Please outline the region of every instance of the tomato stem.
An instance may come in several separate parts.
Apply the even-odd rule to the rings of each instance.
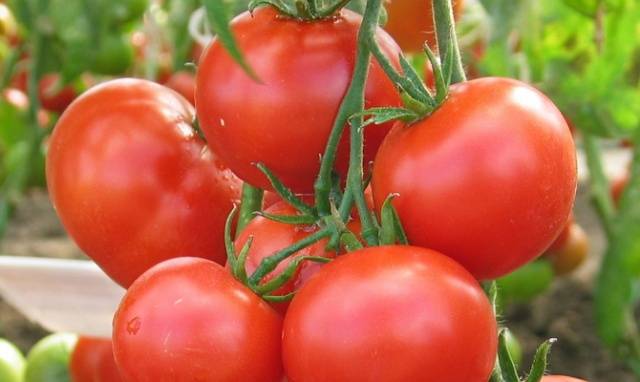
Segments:
[[[588,132],[583,131],[583,140],[589,173],[589,178],[591,186],[592,199],[608,238],[612,236],[612,221],[615,214],[614,205],[609,190],[609,183],[604,172],[600,149],[599,150],[597,139]]]
[[[237,225],[236,234],[237,236],[253,218],[256,212],[261,210],[264,191],[249,184],[244,182],[242,190],[240,209]]]
[[[278,264],[298,251],[311,245],[329,236],[334,232],[328,227],[326,227],[288,247],[280,250],[273,255],[263,258],[258,267],[248,279],[248,285],[253,291],[258,290],[260,282],[266,275],[275,270]]]
[[[455,30],[455,22],[452,4],[452,0],[433,0],[433,12],[434,22],[439,50],[440,57],[446,57],[448,49],[452,49],[453,57],[452,83],[456,83],[466,81],[466,77],[463,66],[458,42]]]

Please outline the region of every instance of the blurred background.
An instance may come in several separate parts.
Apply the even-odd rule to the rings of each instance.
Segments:
[[[626,228],[615,235],[604,235],[602,216],[590,198],[594,191],[602,198],[620,198],[629,179],[628,169],[640,122],[640,7],[636,0],[459,0],[455,2],[460,42],[468,77],[507,76],[529,82],[550,96],[563,112],[580,147],[581,179],[573,222],[568,222],[564,241],[539,260],[501,281],[503,320],[521,343],[526,366],[539,343],[553,336],[560,339],[551,352],[551,372],[572,375],[595,381],[636,381],[633,370],[640,371],[635,338],[608,339],[606,344],[597,336],[603,326],[616,325],[594,317],[594,305],[620,300],[620,289],[605,282],[606,276],[620,274],[620,282],[636,286],[638,273],[621,272],[623,265],[603,259],[619,256],[636,265],[640,250],[633,239],[640,228],[639,217],[631,213],[615,215]],[[194,75],[198,58],[211,36],[200,0],[0,0],[0,254],[70,258],[87,258],[66,235],[48,199],[43,169],[48,136],[60,115],[73,99],[96,83],[116,77],[142,77],[167,85],[193,102]],[[420,50],[423,40],[434,42],[427,24],[417,23],[420,33],[416,33],[399,3],[419,0],[392,0],[387,3],[387,28],[422,74],[426,62]],[[31,323],[0,299],[0,336],[9,339],[26,352],[46,331]],[[610,307],[624,312],[633,321],[637,321],[636,294]],[[245,11],[247,2],[228,0],[230,13]],[[626,205],[638,205],[640,193],[626,192]],[[587,177],[589,170],[606,174],[606,183]],[[350,7],[361,10],[364,1],[353,1]],[[614,247],[613,243],[623,239],[633,244]]]

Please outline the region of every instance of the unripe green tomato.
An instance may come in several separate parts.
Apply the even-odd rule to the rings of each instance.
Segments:
[[[497,284],[500,298],[504,302],[526,302],[541,294],[547,290],[553,281],[554,275],[553,267],[549,261],[545,259],[538,259],[497,280]]]
[[[133,48],[123,36],[109,36],[104,39],[95,56],[94,57],[91,69],[94,73],[109,75],[116,75],[124,73],[133,63]]]
[[[71,354],[77,340],[76,336],[72,334],[61,333],[57,333],[48,336],[39,341],[30,351],[27,357],[27,363],[24,376],[24,382],[70,382],[69,363]]]
[[[22,382],[22,377],[25,365],[25,359],[21,352],[10,342],[4,339],[0,339],[0,381],[5,382]]]
[[[508,351],[511,356],[513,361],[516,366],[520,365],[522,361],[522,349],[520,344],[518,340],[509,329],[505,329],[505,338]]]

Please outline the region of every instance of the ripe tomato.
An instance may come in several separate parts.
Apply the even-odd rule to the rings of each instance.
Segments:
[[[254,238],[246,262],[245,269],[249,275],[257,269],[263,258],[273,255],[278,251],[295,243],[318,230],[318,226],[297,226],[273,221],[264,217],[258,216],[249,223],[238,236],[235,242],[236,254],[240,251],[250,237]],[[309,279],[319,271],[323,264],[305,261],[301,265],[296,275],[286,284],[272,294],[282,296],[301,288]],[[267,282],[283,272],[295,257],[308,256],[334,258],[336,253],[325,251],[327,240],[322,240],[305,248],[279,264],[277,268],[262,280]],[[294,208],[283,202],[279,202],[268,208],[265,212],[276,215],[285,215],[294,216],[297,212]],[[274,308],[282,313],[286,312],[289,303],[273,303]]]
[[[122,381],[117,367],[115,363],[111,339],[84,337],[80,337],[77,342],[71,355],[70,366],[71,382],[117,382]]]
[[[145,80],[119,79],[96,86],[77,99],[62,116],[52,134],[47,159],[47,178],[51,199],[66,229],[82,249],[100,265],[111,278],[126,287],[151,266],[169,258],[184,256],[201,257],[224,263],[225,257],[223,236],[225,220],[239,194],[239,181],[208,150],[191,126],[195,110],[187,101],[172,90]]]
[[[183,382],[192,381],[207,382],[230,381],[280,382],[282,378],[281,345],[282,319],[269,305],[236,280],[221,266],[208,260],[195,258],[178,258],[161,263],[145,273],[129,288],[114,318],[113,344],[116,361],[124,380],[140,382]]]
[[[269,6],[256,10],[252,15],[246,12],[234,19],[231,26],[247,61],[260,78],[261,83],[254,81],[229,56],[218,41],[214,40],[201,58],[197,74],[196,101],[199,120],[210,146],[239,177],[255,186],[272,189],[267,179],[254,164],[261,161],[274,172],[284,183],[299,193],[310,193],[320,165],[319,156],[323,153],[337,112],[351,80],[355,59],[357,33],[361,22],[361,16],[345,9],[331,19],[311,22],[302,22],[281,16]],[[376,62],[370,68],[365,97],[367,107],[400,105],[399,93]],[[372,160],[379,145],[392,125],[369,126],[365,131],[365,164]],[[392,62],[398,65],[399,48],[383,30],[378,29],[377,39]],[[348,140],[345,136],[340,145],[336,167],[344,179],[348,166]]]
[[[45,74],[42,78],[39,84],[39,98],[43,108],[47,110],[62,113],[76,97],[76,93],[72,86],[68,85],[64,86],[59,90],[57,87],[61,77],[57,74]]]
[[[335,382],[358,381],[448,381],[487,382],[494,365],[497,345],[496,321],[490,304],[476,280],[458,264],[437,252],[417,247],[401,246],[373,247],[343,255],[325,266],[295,296],[285,318],[283,333],[283,355],[286,374],[291,382],[331,381]]]
[[[589,251],[589,241],[587,235],[579,224],[572,223],[569,229],[568,237],[563,246],[546,252],[545,255],[552,263],[555,273],[559,275],[565,275],[577,269],[585,260]]]
[[[195,79],[194,75],[188,72],[182,71],[181,72],[177,72],[171,75],[165,84],[168,87],[179,93],[193,105],[195,105]]]
[[[588,381],[572,377],[564,376],[555,376],[549,375],[551,376],[544,376],[541,380],[541,382],[588,382]]]
[[[436,38],[433,20],[432,0],[386,0],[386,7],[388,18],[387,24],[384,27],[389,33],[398,43],[403,51],[412,52],[422,52],[425,42],[433,49],[436,45]],[[454,13],[456,18],[461,14],[464,2],[463,0],[454,0]]]
[[[482,78],[454,85],[446,102],[430,116],[409,126],[398,122],[383,143],[374,162],[372,185],[377,210],[390,193],[399,193],[393,202],[403,223],[410,243],[439,251],[455,259],[479,279],[495,278],[510,272],[541,254],[559,234],[571,212],[576,190],[576,155],[573,139],[561,114],[549,99],[532,87],[518,81],[504,78]]]

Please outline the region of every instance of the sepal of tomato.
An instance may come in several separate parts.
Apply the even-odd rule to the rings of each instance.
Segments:
[[[239,253],[250,237],[253,238],[246,260],[245,269],[248,275],[252,274],[258,267],[263,259],[274,254],[280,250],[290,246],[313,233],[318,231],[319,227],[315,225],[304,226],[298,225],[293,225],[275,221],[263,216],[257,216],[240,232],[235,241],[236,253]],[[319,271],[323,264],[306,260],[308,261],[303,261],[289,282],[270,294],[276,296],[284,296],[297,290]],[[281,274],[294,259],[300,257],[319,257],[334,258],[336,254],[334,251],[326,251],[328,240],[324,239],[297,252],[278,265],[276,269],[265,277],[261,283],[265,283],[273,279],[276,275]],[[281,216],[295,216],[298,211],[284,202],[280,201],[264,211],[269,214]],[[289,304],[288,302],[271,303],[275,309],[284,314]]]
[[[189,258],[178,258],[161,263],[143,274],[128,290],[114,318],[113,344],[116,361],[124,380],[129,381],[273,382],[280,382],[283,378],[281,355],[282,318],[268,304],[235,279],[221,266],[205,259]]]
[[[342,10],[333,17],[315,21],[301,21],[281,16],[272,7],[264,7],[240,15],[232,21],[230,27],[247,62],[259,77],[259,82],[251,78],[231,57],[216,38],[206,50],[200,60],[196,81],[196,102],[199,120],[210,146],[238,177],[254,186],[271,190],[271,184],[255,164],[262,163],[276,175],[284,184],[298,193],[314,192],[313,186],[320,166],[319,157],[323,154],[340,105],[350,83],[355,63],[358,31],[362,20],[361,16],[349,10]],[[400,106],[401,100],[395,85],[389,80],[375,59],[371,64],[365,90],[365,107],[386,106]],[[368,163],[372,160],[380,143],[391,127],[391,122],[367,128],[364,133],[364,162]],[[383,51],[396,68],[400,68],[398,59],[400,50],[388,34],[378,28],[376,37]],[[342,180],[346,180],[349,152],[348,133],[339,144],[336,161],[336,168]]]
[[[79,97],[60,118],[51,136],[47,158],[47,179],[51,200],[66,229],[79,246],[112,278],[125,287],[153,265],[170,258],[182,256],[204,257],[222,263],[226,260],[223,235],[225,221],[240,193],[240,182],[207,148],[192,126],[194,111],[189,102],[170,89],[149,81],[134,79],[118,79],[96,86]]]

